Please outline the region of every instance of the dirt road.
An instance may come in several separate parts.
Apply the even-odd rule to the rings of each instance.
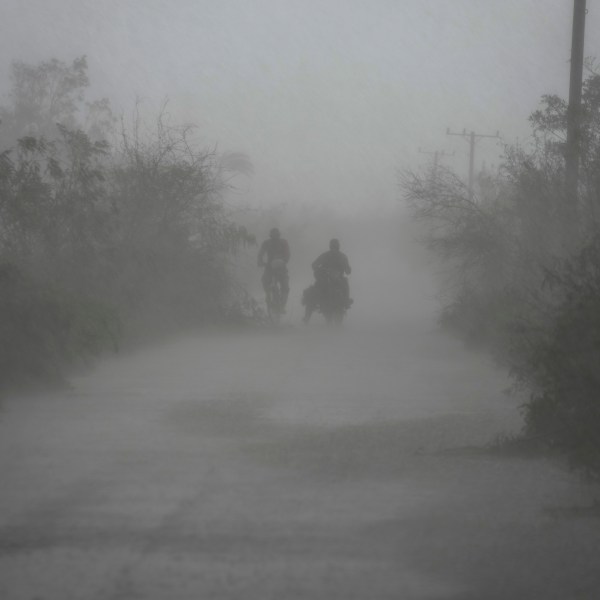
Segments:
[[[593,598],[600,594],[600,572],[597,568],[600,533],[599,521],[560,508],[589,503],[589,491],[558,466],[545,459],[501,458],[457,448],[481,445],[519,428],[517,401],[502,394],[508,380],[485,360],[422,322],[368,329],[349,326],[341,332],[323,331],[320,326],[249,335],[207,335],[175,341],[130,356],[113,358],[74,380],[71,391],[32,398],[8,398],[0,413],[0,599],[9,600],[346,599],[550,599]]]

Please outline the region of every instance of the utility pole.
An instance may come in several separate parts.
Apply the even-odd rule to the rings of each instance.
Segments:
[[[432,176],[435,181],[437,173],[438,166],[440,158],[448,156],[453,156],[454,154],[447,153],[444,151],[425,151],[419,148],[419,153],[428,155],[433,156],[433,163]]]
[[[451,132],[449,128],[447,128],[447,135],[459,136],[469,140],[470,149],[469,160],[469,165],[468,188],[469,198],[473,199],[474,164],[475,152],[475,143],[478,138],[491,138],[500,139],[499,132],[498,130],[495,135],[483,134],[478,134],[472,131],[468,134],[464,128],[462,133],[457,133]]]
[[[566,201],[569,206],[568,210],[572,215],[577,209],[577,201],[581,132],[581,107],[584,49],[584,41],[586,6],[586,0],[574,0],[572,34],[569,98],[567,121],[566,168],[565,181]]]

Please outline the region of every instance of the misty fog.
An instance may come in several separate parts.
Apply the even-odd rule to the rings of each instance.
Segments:
[[[573,4],[564,0],[343,1],[207,0],[0,0],[0,169],[0,521],[0,598],[10,600],[113,599],[424,599],[593,598],[600,590],[595,554],[599,539],[596,445],[585,453],[534,429],[557,426],[545,411],[547,371],[563,365],[542,351],[564,331],[544,315],[571,307],[569,293],[548,291],[539,275],[564,259],[552,274],[559,283],[588,290],[584,261],[571,260],[595,235],[596,212],[579,244],[561,247],[563,214],[545,204],[561,175],[562,146],[540,143],[540,132],[563,127],[563,103],[530,119],[545,94],[568,98]],[[352,269],[324,283],[312,262],[331,248],[336,238]],[[592,92],[600,11],[591,0],[587,3],[585,57]],[[596,155],[589,149],[581,175],[582,196],[596,198]],[[307,288],[319,296],[307,323]],[[468,183],[471,131],[475,180]],[[275,265],[283,259],[289,297]],[[593,375],[596,354],[581,359]],[[531,347],[524,322],[539,337]],[[258,265],[264,242],[268,264]],[[289,262],[279,236],[289,245]]]

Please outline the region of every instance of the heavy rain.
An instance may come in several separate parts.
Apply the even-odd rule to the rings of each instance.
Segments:
[[[319,2],[292,0],[0,0],[0,340],[0,600],[314,600],[568,600],[600,597],[600,436],[600,203],[600,7],[592,0],[326,0]]]

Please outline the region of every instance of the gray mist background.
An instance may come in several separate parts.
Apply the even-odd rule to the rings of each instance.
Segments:
[[[153,123],[164,101],[170,123],[196,123],[200,145],[249,155],[255,175],[238,177],[226,200],[236,223],[244,225],[262,241],[276,224],[291,243],[291,292],[283,327],[195,332],[108,356],[69,378],[69,387],[25,397],[7,397],[0,406],[0,599],[163,600],[218,599],[479,600],[588,598],[598,591],[598,519],[556,518],[545,509],[578,505],[591,493],[548,457],[493,455],[488,444],[510,439],[522,429],[521,398],[504,394],[511,381],[489,356],[436,329],[438,283],[430,255],[414,241],[415,228],[401,202],[397,172],[429,163],[433,151],[445,151],[444,163],[466,177],[469,144],[445,131],[501,132],[502,140],[482,139],[477,146],[476,169],[497,167],[504,143],[528,144],[528,117],[544,94],[568,95],[572,0],[0,0],[0,101],[6,100],[12,60],[34,64],[56,58],[69,64],[80,55],[88,56],[89,100],[108,96],[116,114],[130,120],[138,96],[144,123]],[[302,327],[301,292],[313,279],[310,264],[334,236],[339,237],[354,269],[349,281],[355,301],[341,329],[327,329],[320,314]],[[233,265],[242,285],[263,304],[255,247],[248,247]],[[600,2],[588,2],[585,56],[599,55]]]
[[[417,166],[432,158],[418,151],[456,153],[444,163],[465,174],[468,146],[463,139],[445,136],[446,128],[501,134],[503,141],[527,143],[527,118],[545,92],[567,96],[572,2],[565,0],[393,0],[363,1],[229,0],[223,1],[171,0],[1,0],[0,19],[5,26],[0,42],[0,93],[7,93],[9,64],[14,58],[33,63],[53,57],[68,61],[81,54],[88,55],[92,97],[109,96],[117,113],[130,115],[137,95],[143,99],[143,110],[154,116],[165,97],[172,121],[197,123],[202,141],[221,150],[247,152],[257,170],[253,180],[241,184],[242,200],[257,205],[286,202],[355,210],[392,207],[397,203],[396,169]],[[476,168],[497,166],[503,143],[487,140],[478,143]],[[586,57],[597,54],[596,31],[600,22],[600,11],[591,3],[587,18]]]

